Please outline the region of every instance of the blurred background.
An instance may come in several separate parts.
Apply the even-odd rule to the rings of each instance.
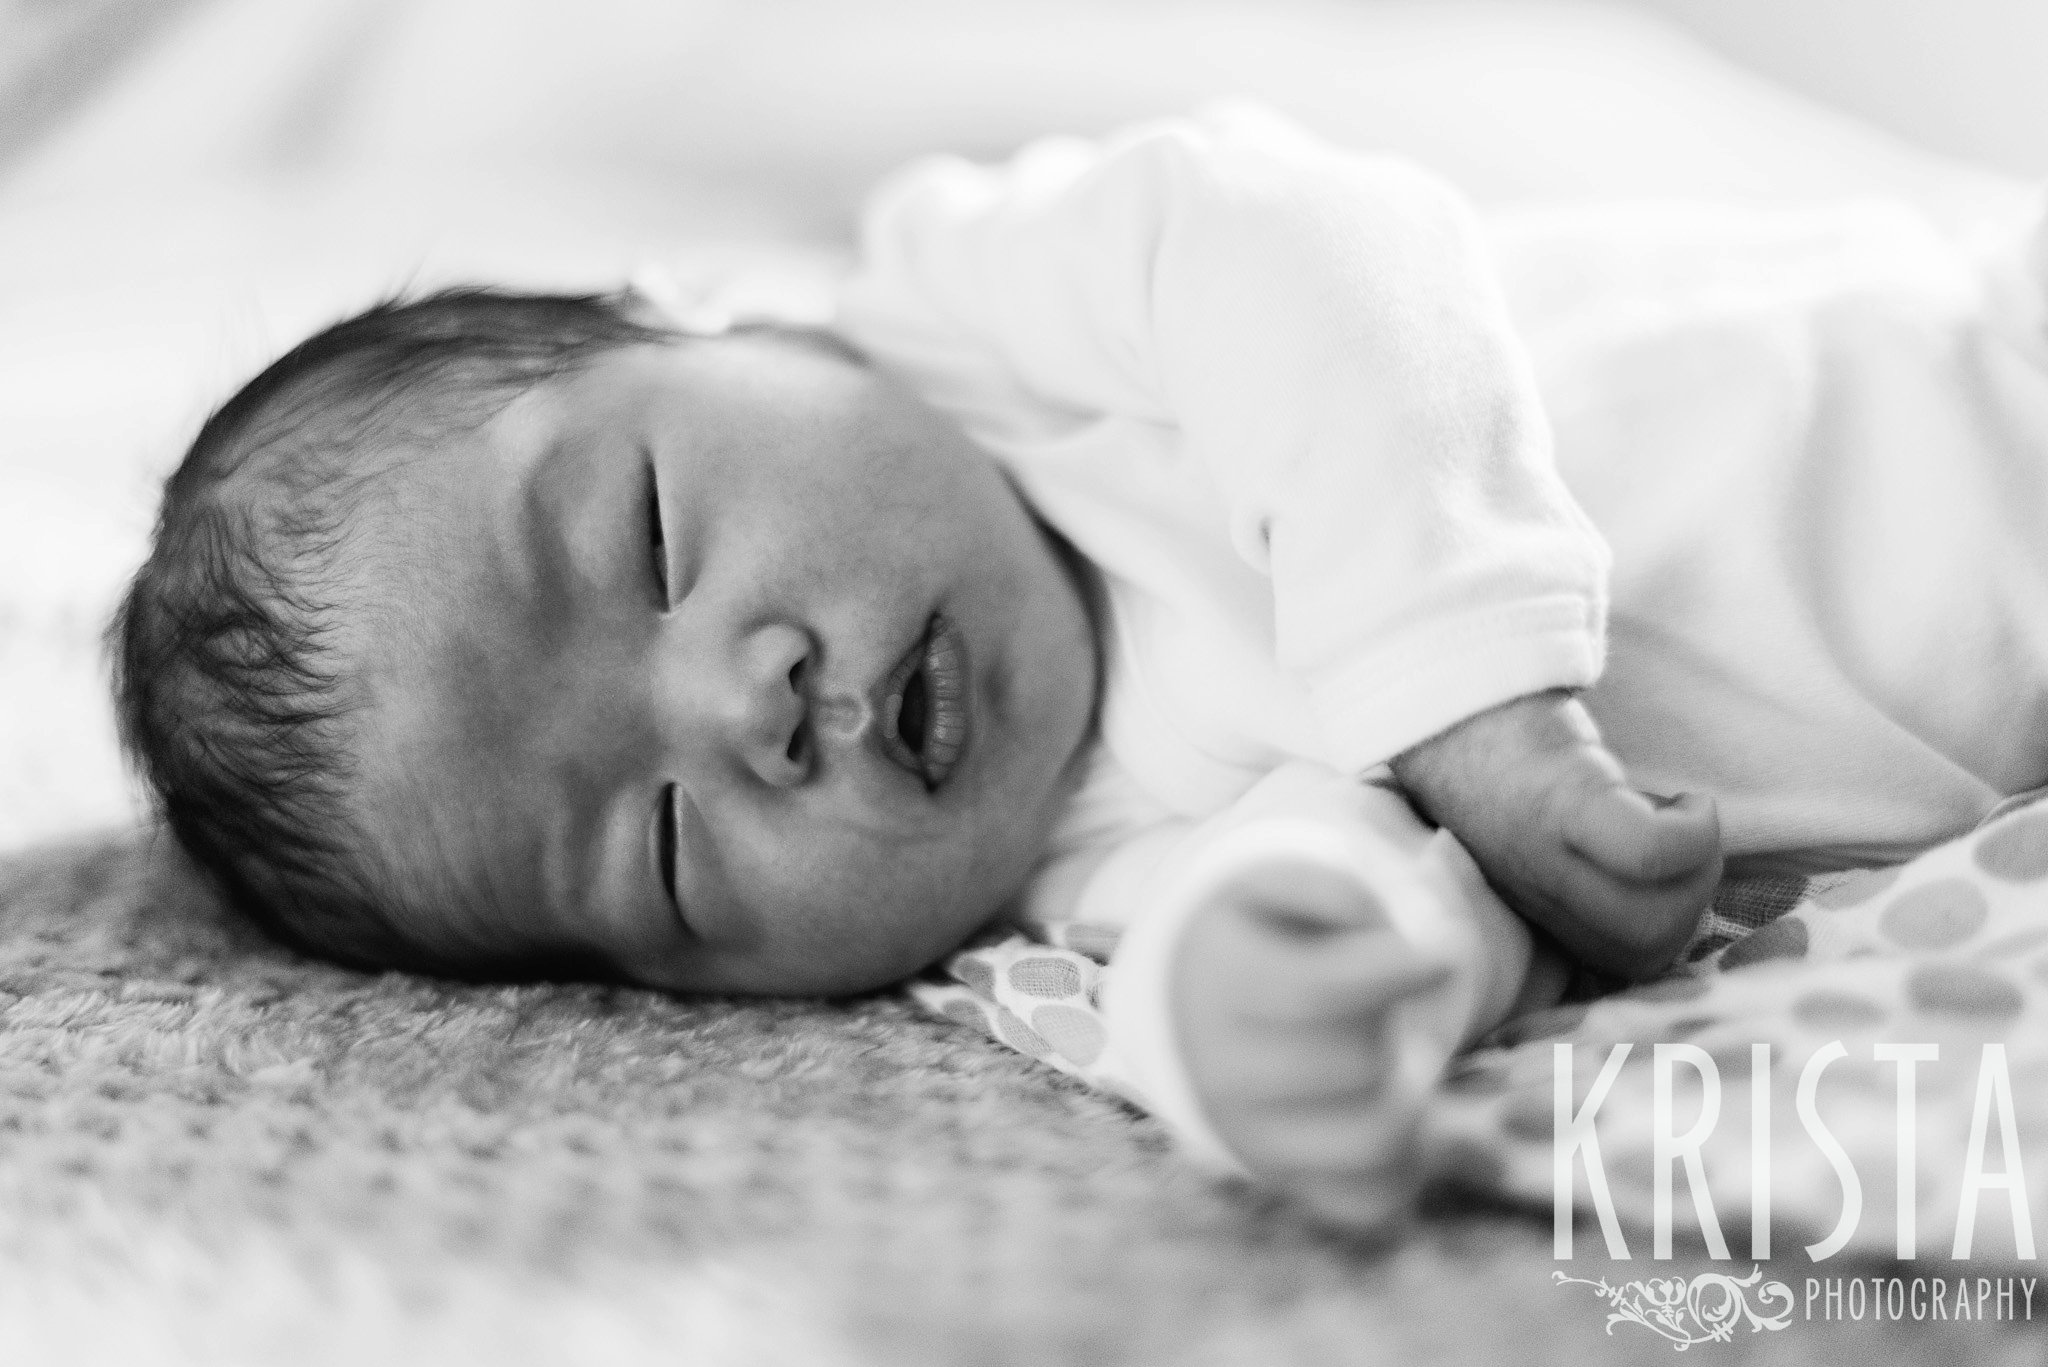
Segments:
[[[1873,193],[1908,198],[1957,231],[2026,202],[2026,181],[2048,174],[2048,6],[2037,0],[1065,0],[0,0],[0,850],[69,829],[127,821],[133,809],[108,723],[96,637],[145,541],[156,486],[210,406],[308,329],[396,289],[470,278],[601,288],[653,263],[686,291],[737,291],[798,309],[815,302],[845,250],[862,187],[905,157],[939,148],[993,157],[1043,132],[1093,132],[1228,93],[1260,97],[1338,141],[1420,157],[1488,205],[1612,195],[1810,201]]]
[[[1926,147],[2032,178],[2048,177],[2048,84],[2040,73],[2048,45],[2048,6],[2033,0],[1699,0],[1628,0],[1632,7],[1677,21],[1723,54],[1803,94],[1826,101]]]

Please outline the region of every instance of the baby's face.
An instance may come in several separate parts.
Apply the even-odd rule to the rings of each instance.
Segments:
[[[993,464],[947,419],[877,372],[784,338],[743,336],[614,352],[572,377],[535,388],[467,439],[406,464],[389,487],[394,510],[367,539],[362,572],[396,619],[356,627],[343,652],[365,662],[363,813],[435,919],[411,933],[453,954],[592,952],[640,984],[684,990],[789,993],[856,991],[883,984],[933,961],[989,918],[1028,875],[1074,777],[1093,714],[1097,648],[1076,575]]]

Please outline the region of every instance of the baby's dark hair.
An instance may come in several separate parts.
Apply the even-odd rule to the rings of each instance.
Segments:
[[[404,933],[403,899],[432,893],[394,888],[346,798],[353,767],[347,668],[331,641],[337,615],[351,608],[339,559],[382,476],[406,460],[430,458],[436,443],[468,432],[535,384],[572,373],[608,351],[676,336],[641,317],[626,296],[530,294],[471,287],[382,302],[309,338],[278,359],[213,413],[166,484],[151,549],[109,628],[117,711],[124,744],[175,837],[244,913],[296,948],[364,967],[400,967],[463,975],[524,976],[547,968],[525,961],[455,963]]]

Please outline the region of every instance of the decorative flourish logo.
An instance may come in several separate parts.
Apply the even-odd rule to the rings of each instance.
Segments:
[[[1611,1307],[1606,1330],[1611,1335],[1618,1323],[1637,1323],[1664,1337],[1679,1352],[1697,1343],[1730,1341],[1738,1324],[1746,1318],[1751,1332],[1783,1330],[1789,1323],[1795,1298],[1790,1288],[1778,1281],[1762,1282],[1761,1266],[1755,1266],[1747,1277],[1739,1279],[1721,1273],[1703,1273],[1689,1279],[1677,1277],[1633,1281],[1620,1285],[1571,1277],[1560,1271],[1552,1272],[1555,1284],[1574,1283],[1592,1286]],[[1759,1309],[1751,1309],[1746,1296],[1751,1287],[1757,1288]]]

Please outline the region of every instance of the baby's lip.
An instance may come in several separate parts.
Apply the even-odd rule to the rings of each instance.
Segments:
[[[875,680],[869,691],[868,699],[874,718],[884,722],[893,735],[893,719],[890,714],[893,701],[898,703],[904,682],[915,671],[924,654],[933,618],[928,614],[920,624],[915,637],[884,673]]]
[[[972,691],[965,683],[968,673],[965,641],[957,625],[939,611],[927,614],[917,635],[884,675],[871,687],[868,701],[875,739],[884,759],[920,779],[930,791],[942,786],[955,769],[972,729]],[[915,751],[898,729],[909,688],[921,676],[924,708],[920,744]]]

